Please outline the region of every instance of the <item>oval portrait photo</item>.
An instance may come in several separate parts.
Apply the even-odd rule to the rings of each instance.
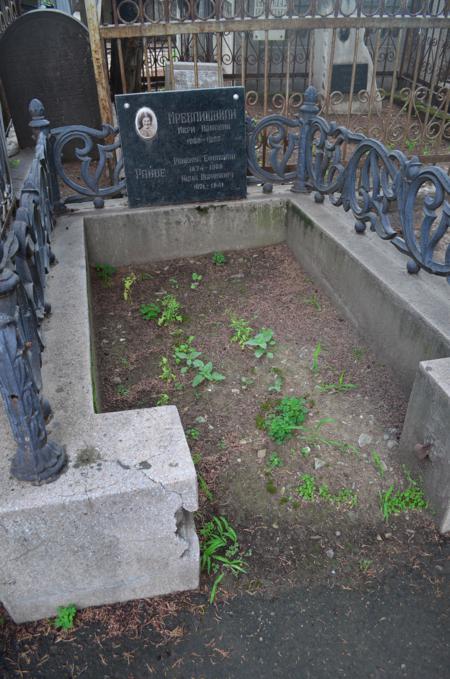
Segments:
[[[147,141],[152,140],[155,136],[157,132],[157,119],[155,114],[152,109],[145,107],[141,107],[136,114],[135,125],[137,133],[142,139]]]

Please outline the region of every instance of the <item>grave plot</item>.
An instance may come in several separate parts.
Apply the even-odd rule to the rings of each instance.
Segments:
[[[246,572],[237,586],[247,589],[282,585],[285,580],[313,581],[329,578],[348,583],[359,577],[383,572],[388,563],[411,559],[423,540],[433,539],[434,529],[426,511],[422,490],[396,457],[407,401],[391,370],[382,365],[322,291],[302,271],[286,244],[115,268],[102,261],[91,267],[92,304],[98,377],[96,387],[97,408],[103,412],[172,404],[177,405],[198,474],[201,501],[196,525],[205,549],[211,533],[236,529],[237,539],[223,538],[230,551],[225,564],[216,562],[208,587],[221,575],[234,572],[229,562],[236,561],[235,573]],[[211,524],[215,517],[225,517],[227,524]],[[235,581],[227,577],[225,590]]]

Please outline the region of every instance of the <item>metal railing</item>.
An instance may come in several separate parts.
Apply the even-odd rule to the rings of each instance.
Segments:
[[[11,473],[20,480],[38,483],[55,479],[64,467],[66,460],[64,448],[47,440],[45,423],[51,412],[48,402],[42,397],[41,358],[43,344],[40,332],[41,323],[50,310],[45,298],[46,276],[53,258],[50,242],[56,212],[71,202],[93,200],[95,207],[103,207],[106,198],[117,196],[126,189],[121,163],[113,160],[120,147],[119,131],[105,124],[100,131],[80,125],[51,129],[39,100],[30,103],[31,123],[37,138],[36,154],[23,188],[14,221],[0,239],[0,390],[18,448],[11,466]],[[368,226],[382,239],[388,241],[407,257],[407,271],[412,274],[422,270],[450,280],[450,179],[440,167],[422,164],[416,156],[409,159],[401,151],[389,149],[380,142],[320,117],[317,91],[311,86],[305,91],[303,103],[294,118],[278,114],[267,116],[258,122],[247,116],[247,149],[249,181],[263,183],[263,191],[270,191],[275,182],[289,185],[294,194],[314,192],[315,201],[322,202],[327,195],[331,203],[353,213],[356,234],[363,234]],[[80,142],[75,152],[80,162],[82,183],[75,182],[61,161],[65,144]],[[58,188],[58,179],[76,192],[61,201]],[[108,136],[115,136],[114,144],[102,143]],[[268,151],[264,162],[262,151],[262,138]]]
[[[112,123],[111,93],[158,90],[166,86],[166,76],[172,90],[175,83],[175,64],[179,61],[192,61],[194,65],[194,87],[201,85],[200,62],[216,62],[218,70],[218,83],[245,86],[247,114],[258,119],[271,113],[294,115],[302,102],[302,94],[310,84],[318,88],[320,111],[326,117],[336,117],[339,123],[409,153],[418,153],[431,162],[448,162],[450,158],[450,31],[449,4],[447,0],[114,0],[102,2],[100,18],[95,0],[85,0],[103,121]]]
[[[66,457],[63,447],[47,439],[46,422],[51,414],[50,404],[42,397],[41,356],[44,347],[40,330],[43,319],[51,310],[45,298],[46,276],[53,259],[50,243],[50,239],[54,224],[54,205],[58,205],[58,192],[50,153],[49,124],[45,117],[42,105],[37,99],[30,103],[31,125],[35,132],[37,140],[35,156],[21,192],[19,203],[10,227],[6,226],[0,240],[0,391],[17,446],[17,450],[11,464],[11,474],[18,479],[37,484],[51,481],[58,477],[66,462]]]

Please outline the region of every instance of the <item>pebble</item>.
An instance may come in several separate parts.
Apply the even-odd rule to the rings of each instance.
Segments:
[[[207,418],[206,416],[198,416],[195,420],[196,423],[201,424],[206,422]]]
[[[240,392],[240,390],[236,388],[232,388],[231,391],[231,393],[235,394],[239,394]]]
[[[120,377],[119,376],[115,376],[111,378],[111,382],[114,384],[121,384],[122,381]]]
[[[358,440],[358,444],[360,448],[361,448],[372,443],[372,436],[365,433],[363,433],[359,436]]]
[[[341,536],[341,532],[340,531],[336,531],[335,533],[336,537],[340,537]]]
[[[387,443],[387,448],[390,450],[392,450],[398,447],[399,445],[398,441],[394,440],[389,440]]]
[[[314,469],[317,470],[325,466],[326,464],[324,461],[318,458],[314,458]]]
[[[262,460],[263,459],[265,458],[266,454],[266,449],[260,449],[259,451],[258,449],[257,455],[258,459]]]
[[[327,558],[332,559],[334,558],[334,550],[332,549],[327,549],[325,553],[327,557]]]

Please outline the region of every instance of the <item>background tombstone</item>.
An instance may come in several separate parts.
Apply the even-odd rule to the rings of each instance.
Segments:
[[[173,89],[177,90],[186,89],[195,89],[195,71],[193,62],[176,62],[173,64],[174,80],[174,85]],[[198,62],[198,87],[203,89],[208,88],[216,88],[223,85],[219,80],[219,72],[217,63],[210,63]],[[165,64],[165,90],[172,90],[170,79],[170,64]]]
[[[0,39],[0,74],[19,144],[23,148],[34,146],[29,120],[28,106],[32,97],[41,100],[52,127],[74,124],[100,127],[100,117],[87,28],[74,18],[62,12],[46,9],[33,11],[23,15],[10,25]]]

